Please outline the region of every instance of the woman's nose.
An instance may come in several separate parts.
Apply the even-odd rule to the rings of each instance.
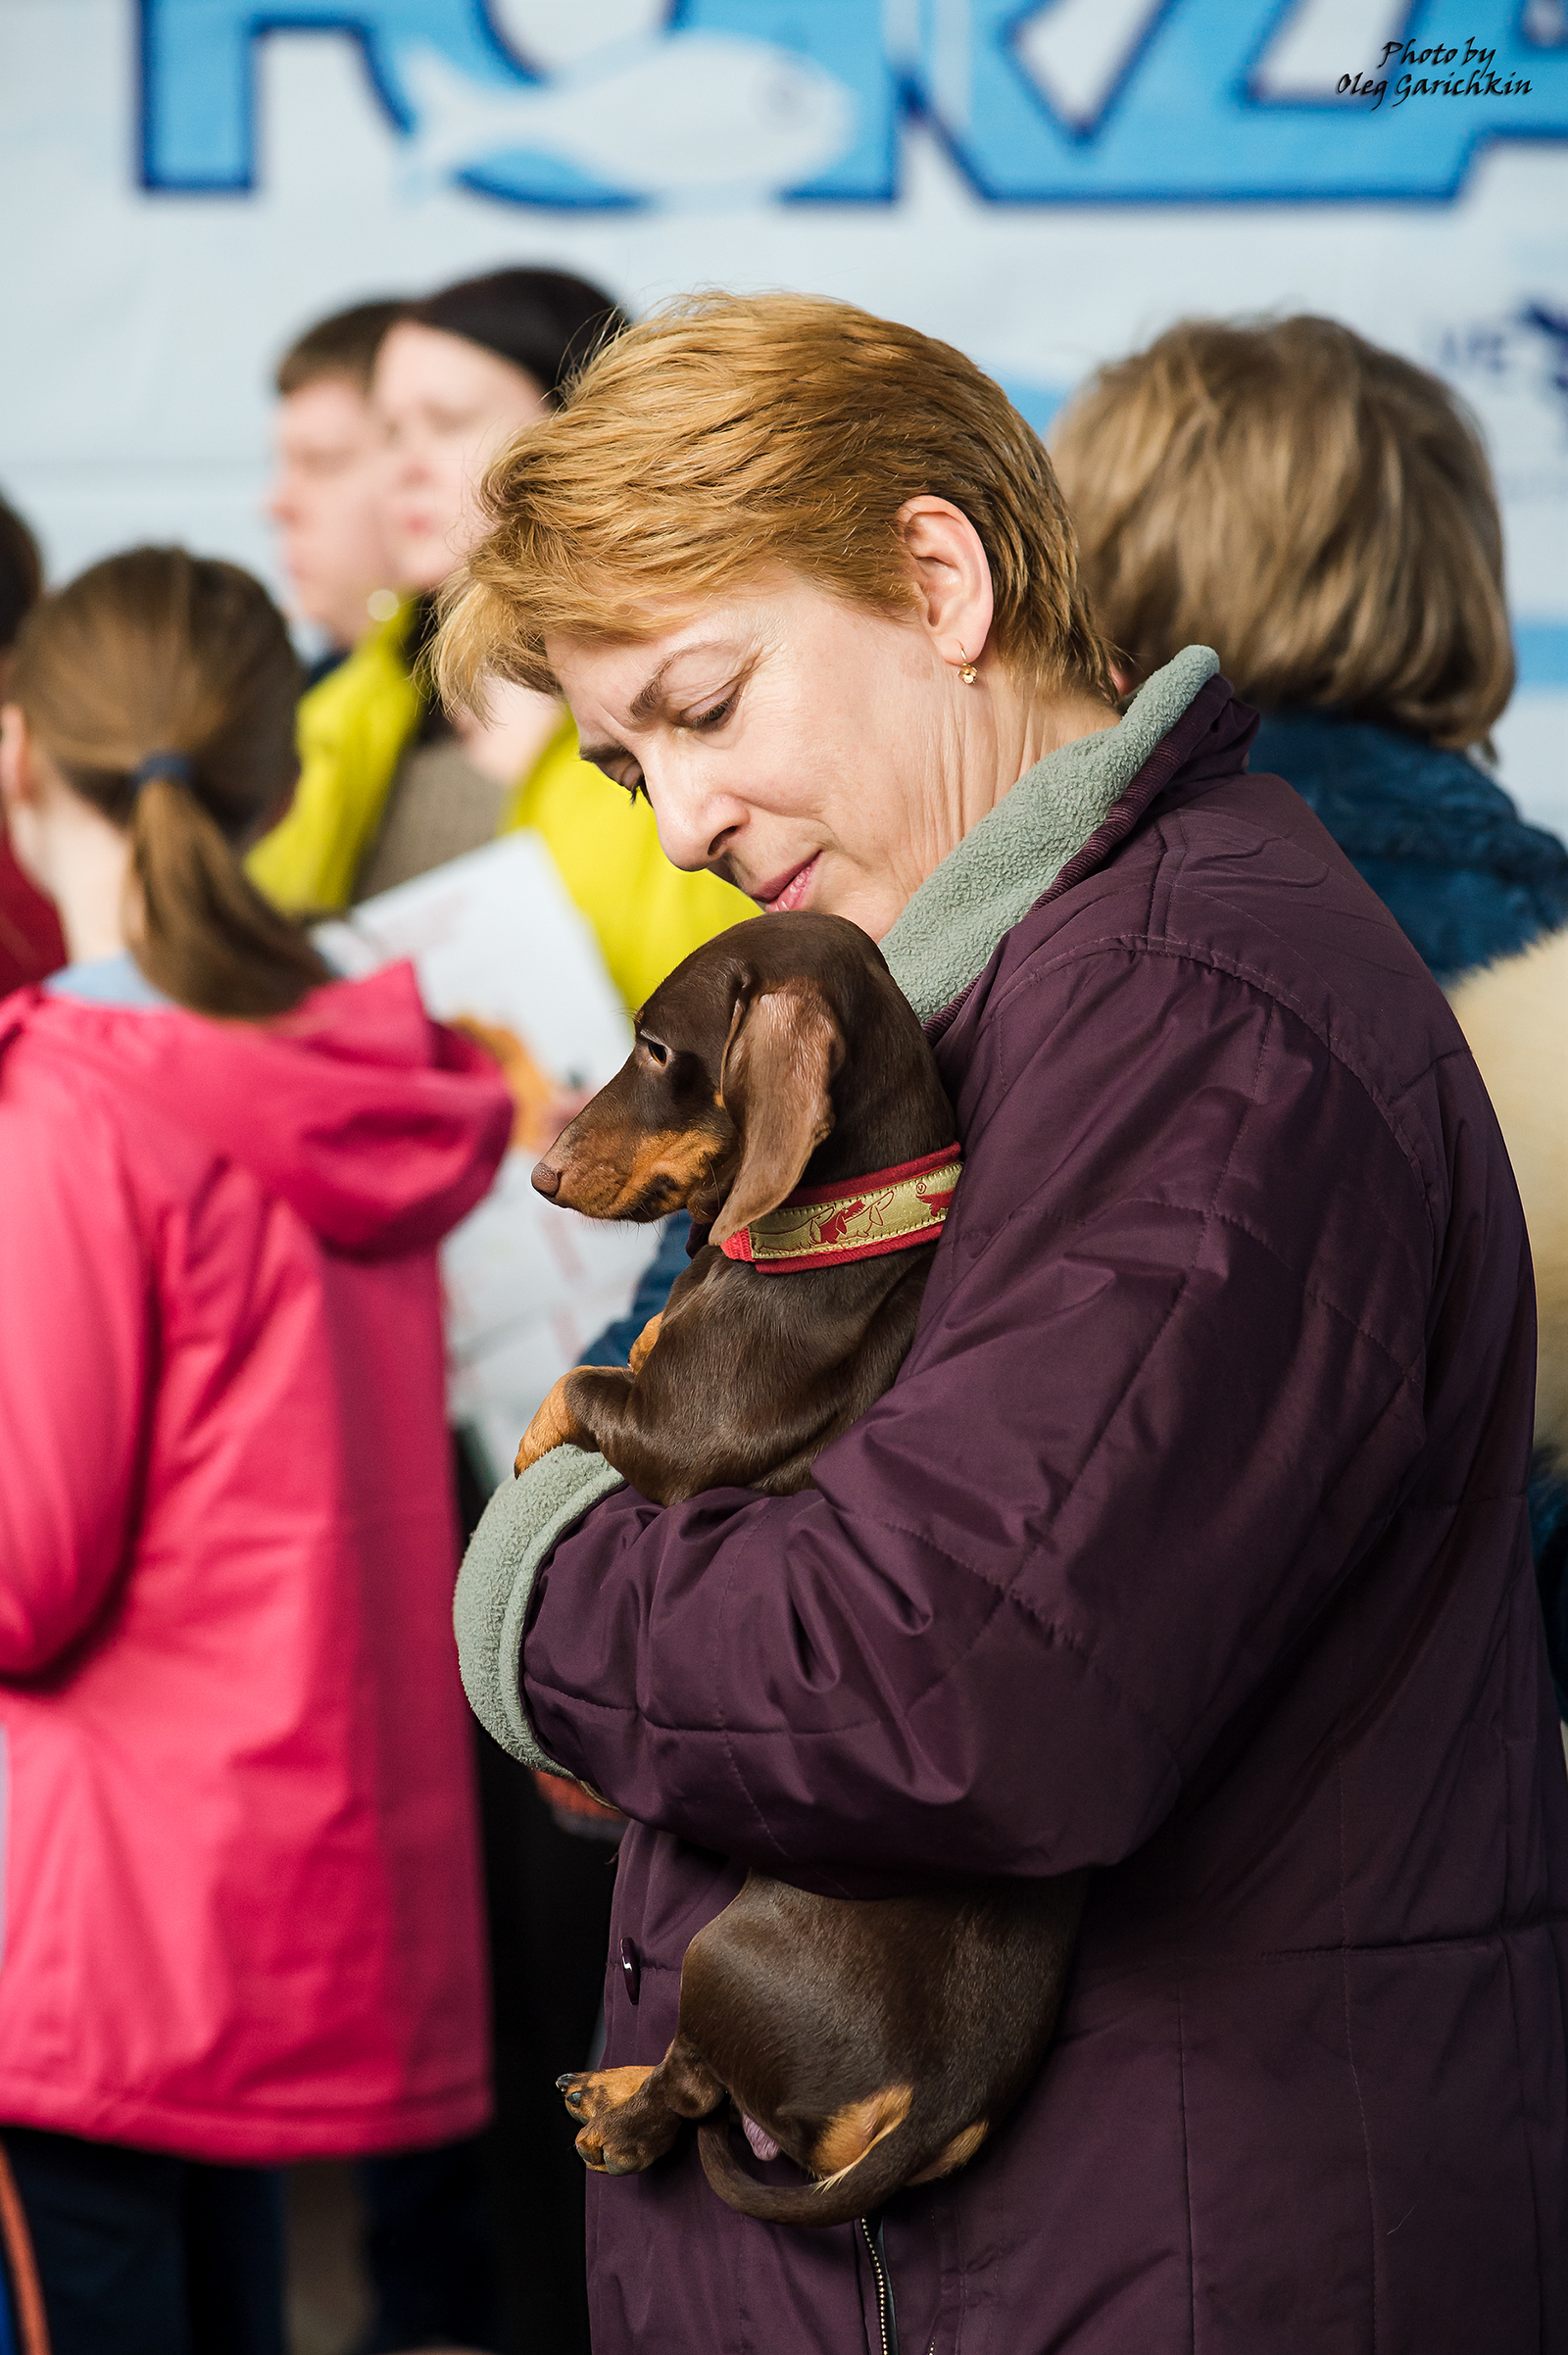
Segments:
[[[644,787],[654,812],[662,849],[672,864],[689,871],[715,865],[722,855],[733,846],[745,824],[745,807],[732,794],[714,791],[711,786],[682,774],[674,765],[663,769],[645,764]]]

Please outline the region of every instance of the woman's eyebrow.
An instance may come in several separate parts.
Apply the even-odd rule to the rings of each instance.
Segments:
[[[642,720],[651,716],[657,709],[662,698],[666,673],[674,663],[687,658],[725,652],[724,648],[716,642],[700,642],[675,649],[653,672],[633,699],[629,708],[630,715],[634,720]]]
[[[625,748],[616,744],[589,745],[579,739],[578,754],[582,760],[593,765],[605,766],[613,760],[627,758]]]
[[[661,699],[664,676],[675,658],[672,654],[657,667],[634,697],[629,707],[631,718],[639,720],[652,716]]]
[[[646,720],[656,711],[662,700],[665,676],[671,665],[687,656],[725,651],[717,645],[695,645],[676,649],[661,662],[634,696],[629,707],[629,716],[636,721]],[[579,741],[579,756],[590,764],[603,765],[611,760],[627,757],[625,748],[615,743],[590,745]]]

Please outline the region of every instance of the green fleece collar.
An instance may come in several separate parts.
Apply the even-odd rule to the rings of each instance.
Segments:
[[[1002,938],[1017,923],[1104,820],[1114,804],[1220,664],[1212,650],[1192,645],[1150,677],[1115,727],[1070,741],[1033,765],[920,887],[880,945],[890,969],[922,1022],[930,1020],[953,1002],[984,968]]]

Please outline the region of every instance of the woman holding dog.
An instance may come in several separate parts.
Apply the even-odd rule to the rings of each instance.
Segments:
[[[842,306],[782,297],[704,300],[631,330],[490,476],[491,526],[449,615],[442,660],[454,688],[491,671],[566,694],[587,752],[655,813],[669,858],[734,880],[761,907],[848,915],[875,939],[932,1039],[965,1155],[913,1344],[893,1387],[790,1497],[722,1490],[658,1509],[587,1453],[558,1448],[498,1496],[466,1562],[457,1615],[469,1697],[501,1741],[574,1771],[633,1818],[619,1864],[606,2064],[657,2062],[673,2034],[682,1954],[755,1866],[831,1895],[904,1894],[957,1873],[1092,1877],[1058,2041],[1028,2094],[965,2167],[895,2198],[876,2232],[769,2230],[720,2205],[686,2139],[643,2173],[591,2185],[590,2267],[599,2353],[891,2345],[912,2350],[1376,2349],[1429,2355],[1557,2345],[1568,2331],[1568,1804],[1531,1571],[1526,1511],[1533,1349],[1527,1246],[1497,1129],[1447,1006],[1398,928],[1290,790],[1246,768],[1255,723],[1200,646],[1155,669],[1121,714],[1048,459],[998,390],[951,349]]]

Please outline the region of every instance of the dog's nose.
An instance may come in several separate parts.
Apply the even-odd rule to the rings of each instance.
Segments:
[[[561,1172],[546,1159],[542,1159],[534,1166],[531,1176],[532,1187],[543,1195],[553,1198],[558,1194],[561,1182]]]

